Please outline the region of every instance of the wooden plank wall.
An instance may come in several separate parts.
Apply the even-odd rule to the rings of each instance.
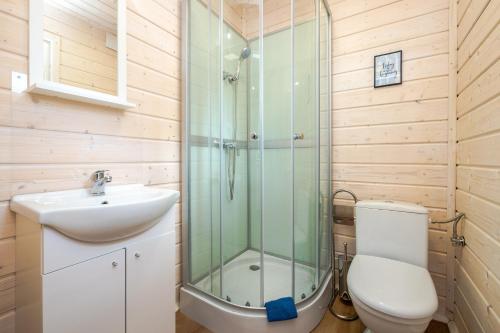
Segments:
[[[466,246],[458,251],[455,269],[456,279],[455,298],[456,304],[455,319],[461,333],[487,333],[500,332],[500,161],[500,0],[459,0],[458,5],[457,30],[458,60],[457,89],[457,137],[458,141],[457,158],[457,187],[456,194],[457,210],[466,213],[466,218],[462,227],[462,232],[466,239]]]
[[[333,190],[341,188],[351,190],[361,199],[390,199],[419,203],[429,208],[432,219],[444,219],[447,213],[448,161],[448,103],[449,41],[448,36],[449,0],[438,0],[427,2],[423,6],[420,0],[375,0],[369,1],[329,0],[333,16],[332,39],[332,76],[333,92],[332,128]],[[435,319],[447,321],[447,270],[449,266],[447,253],[448,241],[445,227],[429,225],[429,268],[437,290],[440,306]],[[373,89],[373,59],[375,55],[403,49],[403,85]],[[353,227],[336,225],[335,244],[337,251],[341,251],[346,241],[352,254],[355,249],[355,231]],[[343,195],[338,203],[350,204]]]
[[[0,333],[14,333],[14,322],[15,260],[14,256],[15,236],[14,218],[8,208],[8,200],[16,194],[77,188],[90,185],[88,179],[93,171],[101,168],[110,169],[113,176],[113,184],[130,183],[142,183],[176,189],[180,188],[181,79],[180,38],[180,0],[158,0],[128,1],[127,21],[128,25],[128,98],[138,106],[130,111],[120,111],[47,97],[10,93],[11,70],[27,73],[28,63],[28,0],[0,0],[0,276]],[[180,203],[177,207],[177,253],[176,268],[177,283],[180,284]]]

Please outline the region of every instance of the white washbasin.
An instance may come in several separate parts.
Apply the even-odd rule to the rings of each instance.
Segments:
[[[139,184],[131,185],[110,186],[106,188],[106,194],[102,196],[92,196],[87,189],[71,190],[66,191],[21,195],[14,196],[11,202],[11,209],[15,212],[43,225],[49,226],[68,236],[82,241],[93,242],[104,242],[117,240],[137,234],[151,227],[158,222],[160,217],[170,209],[179,198],[179,192],[172,190],[147,187]]]

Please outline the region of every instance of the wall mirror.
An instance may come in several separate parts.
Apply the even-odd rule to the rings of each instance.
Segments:
[[[30,47],[29,72],[30,92],[54,96],[118,108],[129,108],[135,106],[127,102],[126,87],[126,0],[30,0]]]

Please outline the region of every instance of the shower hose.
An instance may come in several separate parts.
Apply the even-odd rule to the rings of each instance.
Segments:
[[[227,146],[227,150],[228,158],[229,163],[227,163],[227,171],[229,190],[229,196],[230,200],[234,200],[235,176],[236,163],[237,145],[237,107],[237,94],[238,80],[230,81],[231,84],[233,84],[234,100],[233,107],[233,122],[232,145]]]

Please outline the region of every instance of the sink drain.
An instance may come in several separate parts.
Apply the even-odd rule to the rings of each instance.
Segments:
[[[250,264],[249,269],[253,271],[257,271],[261,268],[260,267],[259,265],[251,265]]]
[[[108,203],[108,201],[102,201],[101,204],[103,205],[107,205]]]

